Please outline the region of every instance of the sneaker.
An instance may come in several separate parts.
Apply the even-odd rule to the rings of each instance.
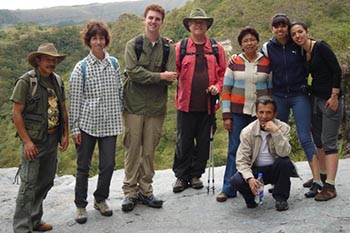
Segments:
[[[109,217],[107,216],[112,216],[113,214],[113,212],[107,204],[105,200],[104,200],[100,202],[98,202],[95,200],[94,204],[94,208],[100,212],[101,214],[101,215],[105,216]]]
[[[313,182],[313,178],[310,179],[304,183],[303,182],[303,187],[308,188],[310,188],[312,186]]]
[[[275,206],[277,211],[283,211],[288,210],[289,206],[288,207],[288,202],[284,200],[280,200],[279,202],[277,199],[276,204]]]
[[[314,182],[307,193],[305,193],[305,197],[309,198],[314,197],[322,190],[322,186],[321,186],[317,183]]]
[[[335,186],[327,183],[325,183],[321,192],[316,195],[315,198],[316,201],[327,201],[331,199],[336,197],[337,195],[336,191]]]
[[[51,224],[43,223],[41,223],[38,225],[39,226],[33,229],[35,231],[42,231],[40,232],[49,231],[53,229],[53,228]]]
[[[225,193],[221,192],[217,195],[216,200],[216,201],[221,202],[225,202],[228,198],[228,197]]]
[[[201,189],[203,188],[203,184],[201,180],[199,178],[195,177],[193,178],[192,178],[190,182],[190,186],[195,189]]]
[[[139,191],[138,196],[138,201],[142,202],[141,203],[146,205],[150,207],[157,208],[161,208],[163,203],[163,200],[157,199],[153,194],[146,196],[142,194]]]
[[[131,197],[125,197],[122,203],[122,210],[126,212],[131,211],[132,211],[137,203],[137,198]]]
[[[187,182],[182,179],[178,178],[173,186],[173,191],[174,193],[178,193],[184,191],[188,186]]]
[[[83,224],[87,222],[87,215],[86,208],[81,208],[77,207],[75,214],[75,221],[80,224]]]

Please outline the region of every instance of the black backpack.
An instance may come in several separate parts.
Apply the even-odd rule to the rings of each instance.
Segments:
[[[170,51],[170,45],[168,41],[165,38],[161,37],[162,42],[163,46],[163,56],[161,70],[162,72],[166,71],[166,66],[168,59]],[[135,41],[135,51],[137,58],[138,61],[140,57],[142,52],[143,52],[143,36],[141,35],[137,37]]]
[[[187,48],[188,38],[186,38],[182,40],[180,46],[180,65],[182,62],[183,58],[187,55],[192,55],[207,54],[211,54],[215,55],[217,63],[218,65],[219,63],[219,59],[218,46],[216,40],[212,38],[209,39],[211,44],[212,50],[211,52],[187,52],[186,50]]]

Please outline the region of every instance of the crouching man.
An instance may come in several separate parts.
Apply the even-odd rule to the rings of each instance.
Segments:
[[[255,208],[257,205],[254,199],[258,191],[259,183],[257,179],[258,173],[263,173],[264,184],[273,184],[272,195],[276,202],[276,211],[283,211],[288,209],[288,200],[290,193],[290,189],[291,185],[290,178],[297,175],[293,164],[288,156],[291,151],[291,146],[289,142],[290,127],[285,123],[275,119],[277,112],[276,102],[272,99],[266,96],[262,96],[256,100],[256,113],[257,119],[242,130],[240,137],[241,142],[238,149],[236,158],[237,172],[231,179],[232,186],[237,188],[244,198],[248,208]]]

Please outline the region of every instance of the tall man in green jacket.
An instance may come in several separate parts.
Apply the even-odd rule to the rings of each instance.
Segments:
[[[166,109],[168,86],[172,84],[177,77],[175,70],[175,51],[173,47],[168,45],[169,51],[166,64],[162,71],[162,63],[164,59],[165,40],[160,35],[160,29],[163,24],[165,13],[163,7],[157,4],[151,4],[146,7],[144,14],[145,33],[130,40],[126,46],[125,55],[126,71],[128,75],[124,90],[124,113],[123,113],[125,128],[123,143],[125,148],[125,175],[123,185],[123,189],[125,198],[122,204],[122,211],[130,211],[134,209],[137,201],[154,208],[160,208],[164,202],[153,195],[152,180],[155,173],[154,168],[154,153],[160,139],[163,124],[166,113]],[[136,51],[137,45],[142,48],[139,59]],[[140,38],[142,42],[141,47],[139,42]]]

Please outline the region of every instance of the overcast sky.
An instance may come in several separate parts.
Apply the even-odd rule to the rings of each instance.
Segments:
[[[82,5],[93,3],[104,3],[111,2],[132,1],[136,1],[134,0],[3,0],[5,1],[1,1],[0,8],[1,9],[8,9],[12,10],[19,9],[31,9],[44,8],[58,6]]]

